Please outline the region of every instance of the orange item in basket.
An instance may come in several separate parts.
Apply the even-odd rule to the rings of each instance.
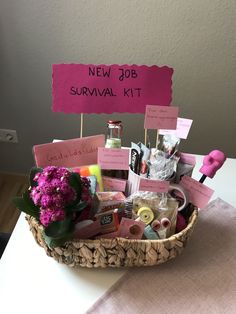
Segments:
[[[97,213],[103,212],[114,209],[119,208],[123,205],[126,198],[122,192],[98,192],[96,193],[97,203]]]

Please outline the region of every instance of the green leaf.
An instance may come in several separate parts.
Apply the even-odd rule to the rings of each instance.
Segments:
[[[75,205],[71,205],[66,207],[66,210],[68,213],[77,212],[77,213],[83,211],[83,209],[84,209],[88,206],[87,202],[82,202],[81,200],[81,202]]]
[[[17,208],[21,211],[31,215],[31,211],[30,214],[27,209],[27,204],[25,204],[25,202],[22,197],[14,197],[13,200],[13,202]]]
[[[30,191],[27,191],[23,193],[23,199],[27,205],[27,206],[31,211],[31,212],[35,213],[31,216],[33,216],[37,219],[39,220],[39,211],[40,213],[39,207],[35,205],[30,197]]]
[[[36,207],[33,203],[31,204],[28,199],[29,196],[27,196],[28,192],[25,192],[23,195],[23,197],[15,197],[13,200],[13,202],[17,208],[21,211],[26,213],[27,214],[36,218],[37,219],[39,219],[39,211],[38,207]]]
[[[73,209],[73,211],[78,212],[82,211],[84,209],[88,206],[87,202],[83,202],[81,201],[80,203],[76,205]]]
[[[54,239],[59,239],[69,235],[70,234],[74,231],[74,224],[71,219],[72,218],[66,218],[65,220],[53,222],[46,227],[45,230],[45,235]]]
[[[77,193],[77,196],[80,201],[82,190],[82,185],[80,175],[78,173],[72,172],[70,175],[69,179],[69,183],[72,188],[74,188]]]
[[[72,238],[72,234],[70,234],[62,238],[57,239],[53,238],[50,237],[45,234],[45,232],[43,232],[43,236],[46,243],[50,248],[54,248],[57,247],[62,246],[64,245],[66,241],[70,240]]]
[[[42,172],[43,170],[42,168],[34,167],[32,169],[31,167],[30,176],[29,174],[30,186],[32,186],[30,187],[37,186],[37,182],[33,180],[35,176],[38,172]]]

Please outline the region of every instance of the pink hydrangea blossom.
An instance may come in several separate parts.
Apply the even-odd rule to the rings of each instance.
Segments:
[[[41,196],[42,196],[40,192],[41,191],[38,191],[37,187],[33,187],[31,191],[30,196],[32,199],[35,205],[37,206],[41,204]]]
[[[44,168],[42,172],[36,173],[33,180],[37,183],[37,186],[32,188],[30,196],[33,201],[35,205],[40,207],[40,221],[44,226],[48,226],[51,222],[55,221],[59,221],[65,219],[66,214],[64,208],[75,200],[77,196],[75,189],[70,186],[69,181],[70,173],[68,169],[61,167],[51,166]],[[90,182],[87,178],[83,177],[81,180],[82,186],[82,190],[81,201],[87,202],[89,207],[91,205]]]
[[[81,180],[83,188],[81,198],[81,200],[88,203],[89,204],[91,203],[92,199],[90,192],[90,182],[87,177],[82,177]]]
[[[52,210],[49,208],[45,209],[41,209],[40,214],[40,222],[46,227],[51,223],[56,221],[60,221],[64,219],[65,219],[65,214],[64,210],[60,209],[61,210]]]
[[[44,168],[43,172],[40,172],[35,175],[34,179],[38,184],[38,186],[33,188],[30,195],[35,205],[40,206],[44,208],[48,207],[57,209],[62,207],[71,202],[76,198],[76,193],[74,189],[69,185],[69,176],[70,172],[66,168],[50,166],[45,168]]]
[[[45,194],[43,195],[42,196],[40,202],[41,207],[44,208],[49,208],[52,204],[53,199],[51,195]]]

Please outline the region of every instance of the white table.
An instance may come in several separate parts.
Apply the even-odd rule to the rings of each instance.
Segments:
[[[10,313],[41,313],[83,313],[111,286],[125,273],[125,270],[109,268],[105,269],[88,269],[82,268],[75,270],[71,269],[64,265],[59,264],[51,258],[47,256],[42,248],[37,245],[22,214],[19,219],[6,249],[0,261],[0,312],[5,314]],[[214,179],[206,179],[205,184],[215,190],[212,200],[218,197],[236,207],[236,195],[234,185],[234,175],[236,172],[236,159],[227,159],[223,168],[219,170]],[[197,156],[197,164],[192,178],[198,179],[202,176],[198,171],[201,165],[202,156]]]

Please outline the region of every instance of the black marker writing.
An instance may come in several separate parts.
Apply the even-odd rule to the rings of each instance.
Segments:
[[[110,67],[107,69],[100,67],[89,67],[89,76],[105,77],[110,77],[111,68]]]
[[[119,71],[121,71],[121,75],[119,76],[119,80],[122,81],[126,78],[126,79],[129,78],[133,78],[131,79],[137,78],[138,75],[137,74],[136,70],[132,69],[125,69],[125,70],[121,68],[119,68]]]
[[[141,93],[141,88],[124,88],[124,96],[129,97],[140,97]]]
[[[70,95],[77,96],[96,96],[105,97],[109,96],[112,97],[117,96],[113,90],[112,88],[96,88],[80,87],[80,88],[72,86],[70,90]]]

